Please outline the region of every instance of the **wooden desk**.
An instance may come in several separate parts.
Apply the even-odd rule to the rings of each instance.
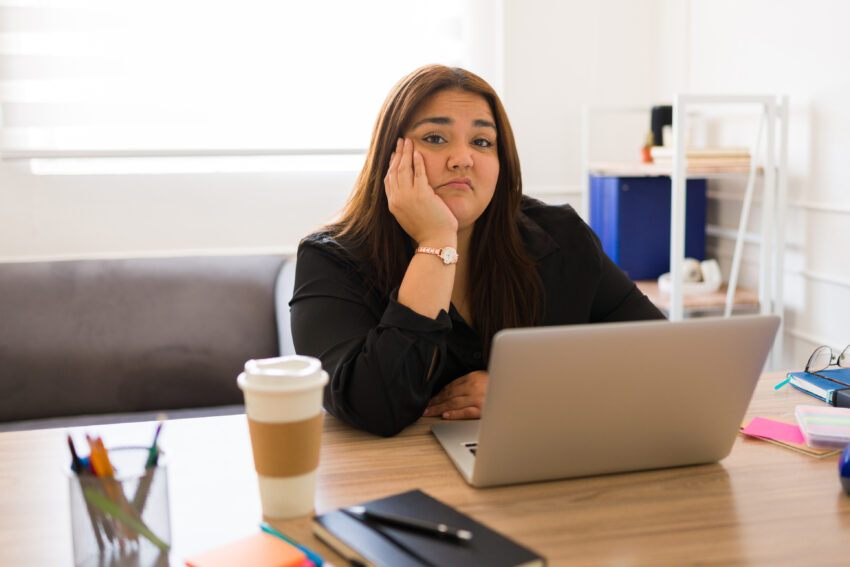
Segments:
[[[488,489],[472,489],[462,479],[427,428],[435,419],[424,419],[393,439],[382,439],[351,430],[333,418],[326,419],[316,504],[318,512],[418,487],[546,556],[550,565],[735,564],[762,565],[846,565],[850,533],[850,498],[840,490],[835,455],[819,461],[758,440],[738,437],[731,455],[718,464]],[[174,547],[171,565],[182,565],[180,558],[256,532],[261,513],[244,415],[172,421],[163,429],[162,445],[168,453]],[[0,566],[71,566],[71,550],[67,487],[62,471],[69,465],[63,430],[0,433]],[[783,376],[776,373],[763,377],[747,415],[792,418],[794,406],[812,399],[788,387],[776,393],[772,388]],[[149,442],[153,423],[93,427],[109,443]],[[308,518],[279,522],[275,525],[339,565],[346,564],[311,535]]]

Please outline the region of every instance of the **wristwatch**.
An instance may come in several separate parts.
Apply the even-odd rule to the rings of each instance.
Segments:
[[[442,260],[444,264],[448,265],[457,263],[458,259],[458,254],[455,248],[447,246],[442,248],[434,248],[421,246],[415,249],[415,253],[423,253],[436,255]]]

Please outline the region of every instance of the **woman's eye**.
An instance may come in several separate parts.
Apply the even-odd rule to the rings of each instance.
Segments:
[[[492,142],[484,138],[474,139],[473,144],[480,147],[488,148],[493,146]]]
[[[437,144],[445,143],[445,139],[441,136],[436,134],[428,134],[423,139],[426,143]]]

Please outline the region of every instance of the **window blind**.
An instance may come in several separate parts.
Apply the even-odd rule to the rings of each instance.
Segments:
[[[377,111],[391,86],[405,74],[420,65],[433,62],[466,67],[497,84],[500,61],[500,3],[483,0],[411,2],[319,0],[315,1],[241,0],[237,2],[209,0],[0,0],[0,115],[3,153],[6,158],[49,157],[361,152],[367,145]]]

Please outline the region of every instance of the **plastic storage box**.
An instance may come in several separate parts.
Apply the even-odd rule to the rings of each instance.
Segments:
[[[671,182],[669,177],[614,177],[590,176],[590,226],[600,238],[604,251],[632,280],[653,279],[669,271],[671,204]],[[701,260],[705,257],[706,179],[689,179],[686,183],[686,221],[685,256]]]

